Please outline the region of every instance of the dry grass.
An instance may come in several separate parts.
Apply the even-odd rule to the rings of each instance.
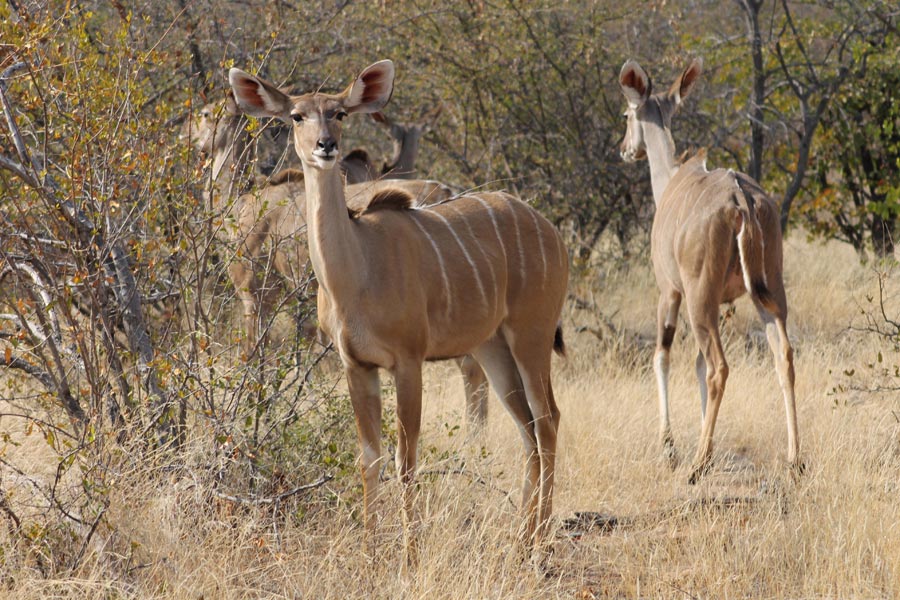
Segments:
[[[562,415],[555,510],[557,530],[547,568],[539,571],[523,558],[513,541],[522,461],[521,446],[511,420],[494,401],[485,435],[474,445],[452,430],[462,419],[462,385],[452,365],[435,365],[427,368],[427,398],[420,458],[421,560],[412,574],[401,575],[400,522],[397,506],[389,502],[370,556],[358,520],[358,489],[336,491],[340,501],[322,501],[301,515],[273,515],[263,508],[247,509],[212,500],[187,475],[167,476],[142,465],[122,474],[111,492],[107,516],[78,567],[40,577],[28,555],[0,533],[0,564],[6,563],[6,597],[215,598],[660,598],[878,598],[900,596],[900,400],[890,395],[853,391],[850,384],[864,385],[881,341],[846,331],[877,286],[872,272],[858,265],[854,253],[844,247],[811,245],[795,237],[787,244],[786,273],[792,312],[789,329],[796,346],[797,394],[805,475],[795,483],[782,463],[787,444],[783,406],[768,354],[747,341],[745,331],[759,328],[748,302],[743,300],[724,328],[731,373],[715,436],[715,463],[709,476],[696,486],[686,485],[686,465],[672,473],[658,460],[656,442],[656,391],[648,353],[633,343],[631,333],[650,338],[654,329],[655,288],[647,266],[604,275],[603,285],[579,284],[577,296],[591,299],[625,333],[617,340],[574,331],[579,326],[597,327],[601,320],[589,310],[571,308],[565,317],[570,359],[556,362],[555,385]],[[683,463],[688,463],[699,433],[699,411],[693,370],[694,340],[680,334],[674,347],[672,367],[673,429]],[[384,488],[392,495],[398,485],[390,480]],[[4,474],[3,488],[8,494],[11,484]]]

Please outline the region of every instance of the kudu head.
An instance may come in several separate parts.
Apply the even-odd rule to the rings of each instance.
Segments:
[[[230,90],[228,90],[223,100],[206,104],[187,121],[183,125],[180,138],[189,140],[191,144],[196,150],[211,155],[226,149],[232,142],[240,120],[240,111]]]
[[[415,165],[421,138],[431,130],[442,112],[443,106],[439,104],[430,110],[424,111],[419,118],[412,122],[406,123],[395,122],[379,111],[371,114],[372,119],[389,133],[393,144],[393,149],[391,159],[385,162],[382,168],[382,174],[395,178],[414,178],[416,170]]]
[[[348,88],[338,94],[327,94],[315,92],[296,96],[287,95],[270,82],[235,68],[229,70],[229,79],[237,103],[244,112],[255,117],[276,117],[293,126],[294,148],[305,167],[326,170],[332,169],[338,164],[340,156],[341,122],[347,115],[355,112],[370,113],[380,110],[390,99],[393,87],[394,66],[391,61],[385,60],[373,64],[362,71]]]
[[[653,94],[651,78],[636,61],[628,59],[622,67],[619,77],[619,84],[628,103],[628,107],[624,114],[627,120],[625,134],[620,151],[621,158],[628,163],[647,158],[647,135],[652,131],[665,137],[674,152],[674,146],[670,132],[672,117],[678,107],[691,91],[702,70],[702,60],[694,59],[667,91]]]

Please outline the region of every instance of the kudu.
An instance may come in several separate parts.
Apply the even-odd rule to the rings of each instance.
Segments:
[[[383,164],[381,171],[382,175],[395,179],[416,179],[416,173],[415,164],[421,137],[429,131],[442,111],[442,106],[438,105],[437,107],[425,112],[415,121],[408,123],[395,122],[379,111],[371,114],[372,119],[386,129],[391,138],[393,147],[391,159]]]
[[[787,419],[789,465],[801,471],[795,406],[793,352],[786,330],[787,307],[782,268],[782,237],[777,206],[752,177],[727,169],[706,170],[705,150],[679,165],[675,157],[675,146],[670,131],[672,117],[701,74],[702,62],[694,60],[668,90],[653,95],[649,75],[632,59],[623,65],[618,81],[628,102],[626,131],[620,155],[628,162],[647,157],[656,209],[651,232],[651,257],[659,290],[657,344],[654,366],[658,387],[660,418],[660,438],[665,458],[674,469],[677,459],[669,421],[668,398],[669,351],[673,341],[680,305],[684,298],[693,332],[699,346],[695,367],[700,389],[702,425],[698,447],[690,470],[689,483],[695,483],[707,469],[711,459],[714,428],[729,371],[722,347],[718,324],[720,304],[733,301],[748,292],[766,329],[784,399]]]
[[[206,104],[182,125],[181,137],[189,140],[192,146],[210,158],[209,182],[204,188],[205,197],[212,200],[213,207],[218,207],[223,199],[236,198],[255,184],[260,186],[270,184],[267,178],[285,169],[300,168],[299,160],[292,148],[288,130],[279,123],[275,126],[269,125],[253,137],[248,133],[244,116],[234,101],[230,89],[222,100]],[[349,185],[373,180],[378,172],[365,149],[356,148],[341,160],[341,168]]]
[[[320,325],[333,341],[343,362],[361,445],[365,522],[370,532],[376,523],[375,501],[382,457],[379,367],[391,372],[396,386],[398,427],[397,466],[403,492],[403,510],[408,558],[415,557],[414,513],[413,508],[416,454],[421,418],[423,361],[472,354],[486,371],[492,387],[518,424],[526,451],[526,473],[523,493],[524,533],[530,542],[541,542],[551,514],[559,412],[554,399],[550,377],[552,349],[562,350],[562,337],[558,325],[568,280],[568,260],[562,239],[553,226],[531,207],[506,193],[482,193],[461,196],[450,201],[413,210],[411,197],[401,190],[388,190],[376,196],[367,211],[353,219],[347,212],[343,182],[336,164],[340,155],[341,122],[348,114],[378,112],[389,100],[393,89],[394,65],[389,60],[367,66],[343,93],[288,96],[269,82],[234,68],[228,74],[238,104],[251,115],[278,117],[294,126],[294,145],[303,165],[310,260],[319,283],[318,308]]]
[[[384,176],[393,179],[417,179],[417,174],[415,165],[421,137],[430,130],[442,111],[442,105],[425,111],[418,119],[407,123],[396,122],[381,112],[370,113],[372,119],[386,129],[392,140],[393,151],[391,159],[383,164],[381,171]],[[479,431],[487,421],[488,400],[487,379],[482,369],[471,356],[466,355],[455,360],[463,375],[466,398],[466,416],[470,431]],[[445,201],[434,193],[430,198],[436,202]]]
[[[244,118],[229,89],[222,101],[205,105],[192,122],[185,124],[181,135],[190,139],[196,149],[210,156],[212,172],[207,190],[212,192],[212,206],[228,204],[219,199],[232,190],[248,188],[247,178],[253,173],[260,188],[244,194],[226,211],[229,220],[227,237],[236,244],[235,256],[228,264],[228,272],[243,310],[243,352],[249,357],[266,337],[259,334],[271,313],[274,294],[270,293],[281,286],[297,291],[304,285],[308,258],[306,250],[303,173],[292,168],[301,164],[289,138],[276,127],[266,127],[252,144],[245,129]],[[450,198],[451,190],[437,182],[413,179],[420,137],[431,125],[440,110],[431,110],[413,123],[394,123],[381,113],[373,113],[372,118],[387,129],[394,143],[391,177],[400,175],[409,180],[395,184],[413,195],[418,205],[442,202]],[[373,195],[390,184],[390,180],[375,181],[377,171],[365,150],[356,148],[340,160],[340,167],[349,186],[347,196],[350,210],[359,210],[367,204]],[[466,400],[466,418],[470,434],[479,432],[487,421],[487,376],[471,356],[455,359],[463,377]],[[312,323],[304,327],[303,334],[310,338],[317,332]],[[283,281],[272,281],[273,268]],[[255,156],[265,163],[261,166],[253,166]]]

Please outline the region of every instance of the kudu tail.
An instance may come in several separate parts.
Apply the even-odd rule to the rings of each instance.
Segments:
[[[758,219],[755,200],[752,194],[744,185],[739,177],[734,178],[739,191],[735,196],[742,220],[737,236],[739,255],[743,274],[744,284],[751,297],[768,311],[773,313],[777,311],[777,304],[774,297],[769,289],[766,277],[765,260],[765,241],[763,231]]]
[[[563,335],[561,323],[559,323],[555,331],[553,348],[556,353],[564,358],[566,355],[566,350]]]

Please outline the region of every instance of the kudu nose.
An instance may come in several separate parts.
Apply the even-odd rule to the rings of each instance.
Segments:
[[[317,149],[327,154],[331,154],[336,151],[337,147],[337,141],[333,138],[320,139],[317,142]]]

